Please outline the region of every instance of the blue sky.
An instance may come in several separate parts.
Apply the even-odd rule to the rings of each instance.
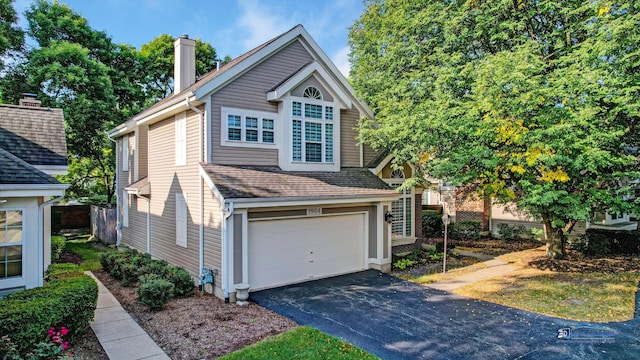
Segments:
[[[164,33],[177,37],[186,33],[192,38],[199,38],[210,43],[215,47],[220,58],[226,55],[236,57],[267,40],[284,32],[301,23],[346,77],[349,68],[347,39],[348,29],[360,15],[363,9],[362,0],[321,0],[317,1],[271,0],[211,0],[199,1],[177,0],[59,0],[87,19],[92,28],[104,31],[117,43],[127,43],[139,49],[141,45]],[[30,6],[31,0],[17,0],[13,3],[17,11],[21,13]],[[27,27],[23,19],[20,26]]]

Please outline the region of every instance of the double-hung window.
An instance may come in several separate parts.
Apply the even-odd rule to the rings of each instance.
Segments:
[[[334,110],[332,104],[322,101],[322,95],[318,89],[314,87],[309,87],[305,89],[302,98],[297,98],[293,100],[291,108],[292,124],[292,162],[318,163],[334,163]]]
[[[11,277],[15,277],[22,276],[23,262],[23,233],[22,210],[0,210],[0,280]]]
[[[275,145],[276,117],[276,113],[260,112],[247,110],[227,108],[222,108],[223,128],[222,145],[231,146],[264,147],[271,147]]]

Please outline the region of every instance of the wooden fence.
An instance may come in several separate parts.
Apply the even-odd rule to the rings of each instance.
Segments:
[[[90,209],[89,205],[54,205],[51,210],[52,221],[51,226],[52,234],[57,234],[62,231],[73,230],[81,230],[85,231],[90,228]]]
[[[117,241],[117,207],[109,208],[105,208],[92,205],[91,208],[91,234],[103,242],[110,244],[115,244]]]

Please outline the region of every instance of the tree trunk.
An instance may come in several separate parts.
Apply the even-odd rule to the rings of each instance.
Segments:
[[[550,221],[544,221],[544,225],[547,237],[547,249],[546,254],[548,258],[553,259],[561,259],[566,256],[566,252],[565,248],[567,240],[566,236],[562,228],[553,228]]]

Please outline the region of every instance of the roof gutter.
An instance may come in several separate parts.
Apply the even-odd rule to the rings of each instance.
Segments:
[[[175,111],[176,112],[183,106],[185,97],[192,98],[195,94],[191,91],[183,95],[186,97],[178,96],[169,100],[156,108],[152,107],[136,115],[124,123],[113,129],[107,132],[109,137],[118,137],[134,130],[136,126],[151,122],[159,119],[170,114]]]
[[[392,194],[368,195],[323,196],[325,197],[285,197],[263,198],[229,198],[225,201],[235,202],[236,207],[246,208],[244,207],[264,207],[281,206],[277,204],[279,203],[294,202],[301,203],[296,205],[304,205],[337,204],[342,203],[365,202],[388,201],[396,200],[400,197],[400,193],[396,193]]]

